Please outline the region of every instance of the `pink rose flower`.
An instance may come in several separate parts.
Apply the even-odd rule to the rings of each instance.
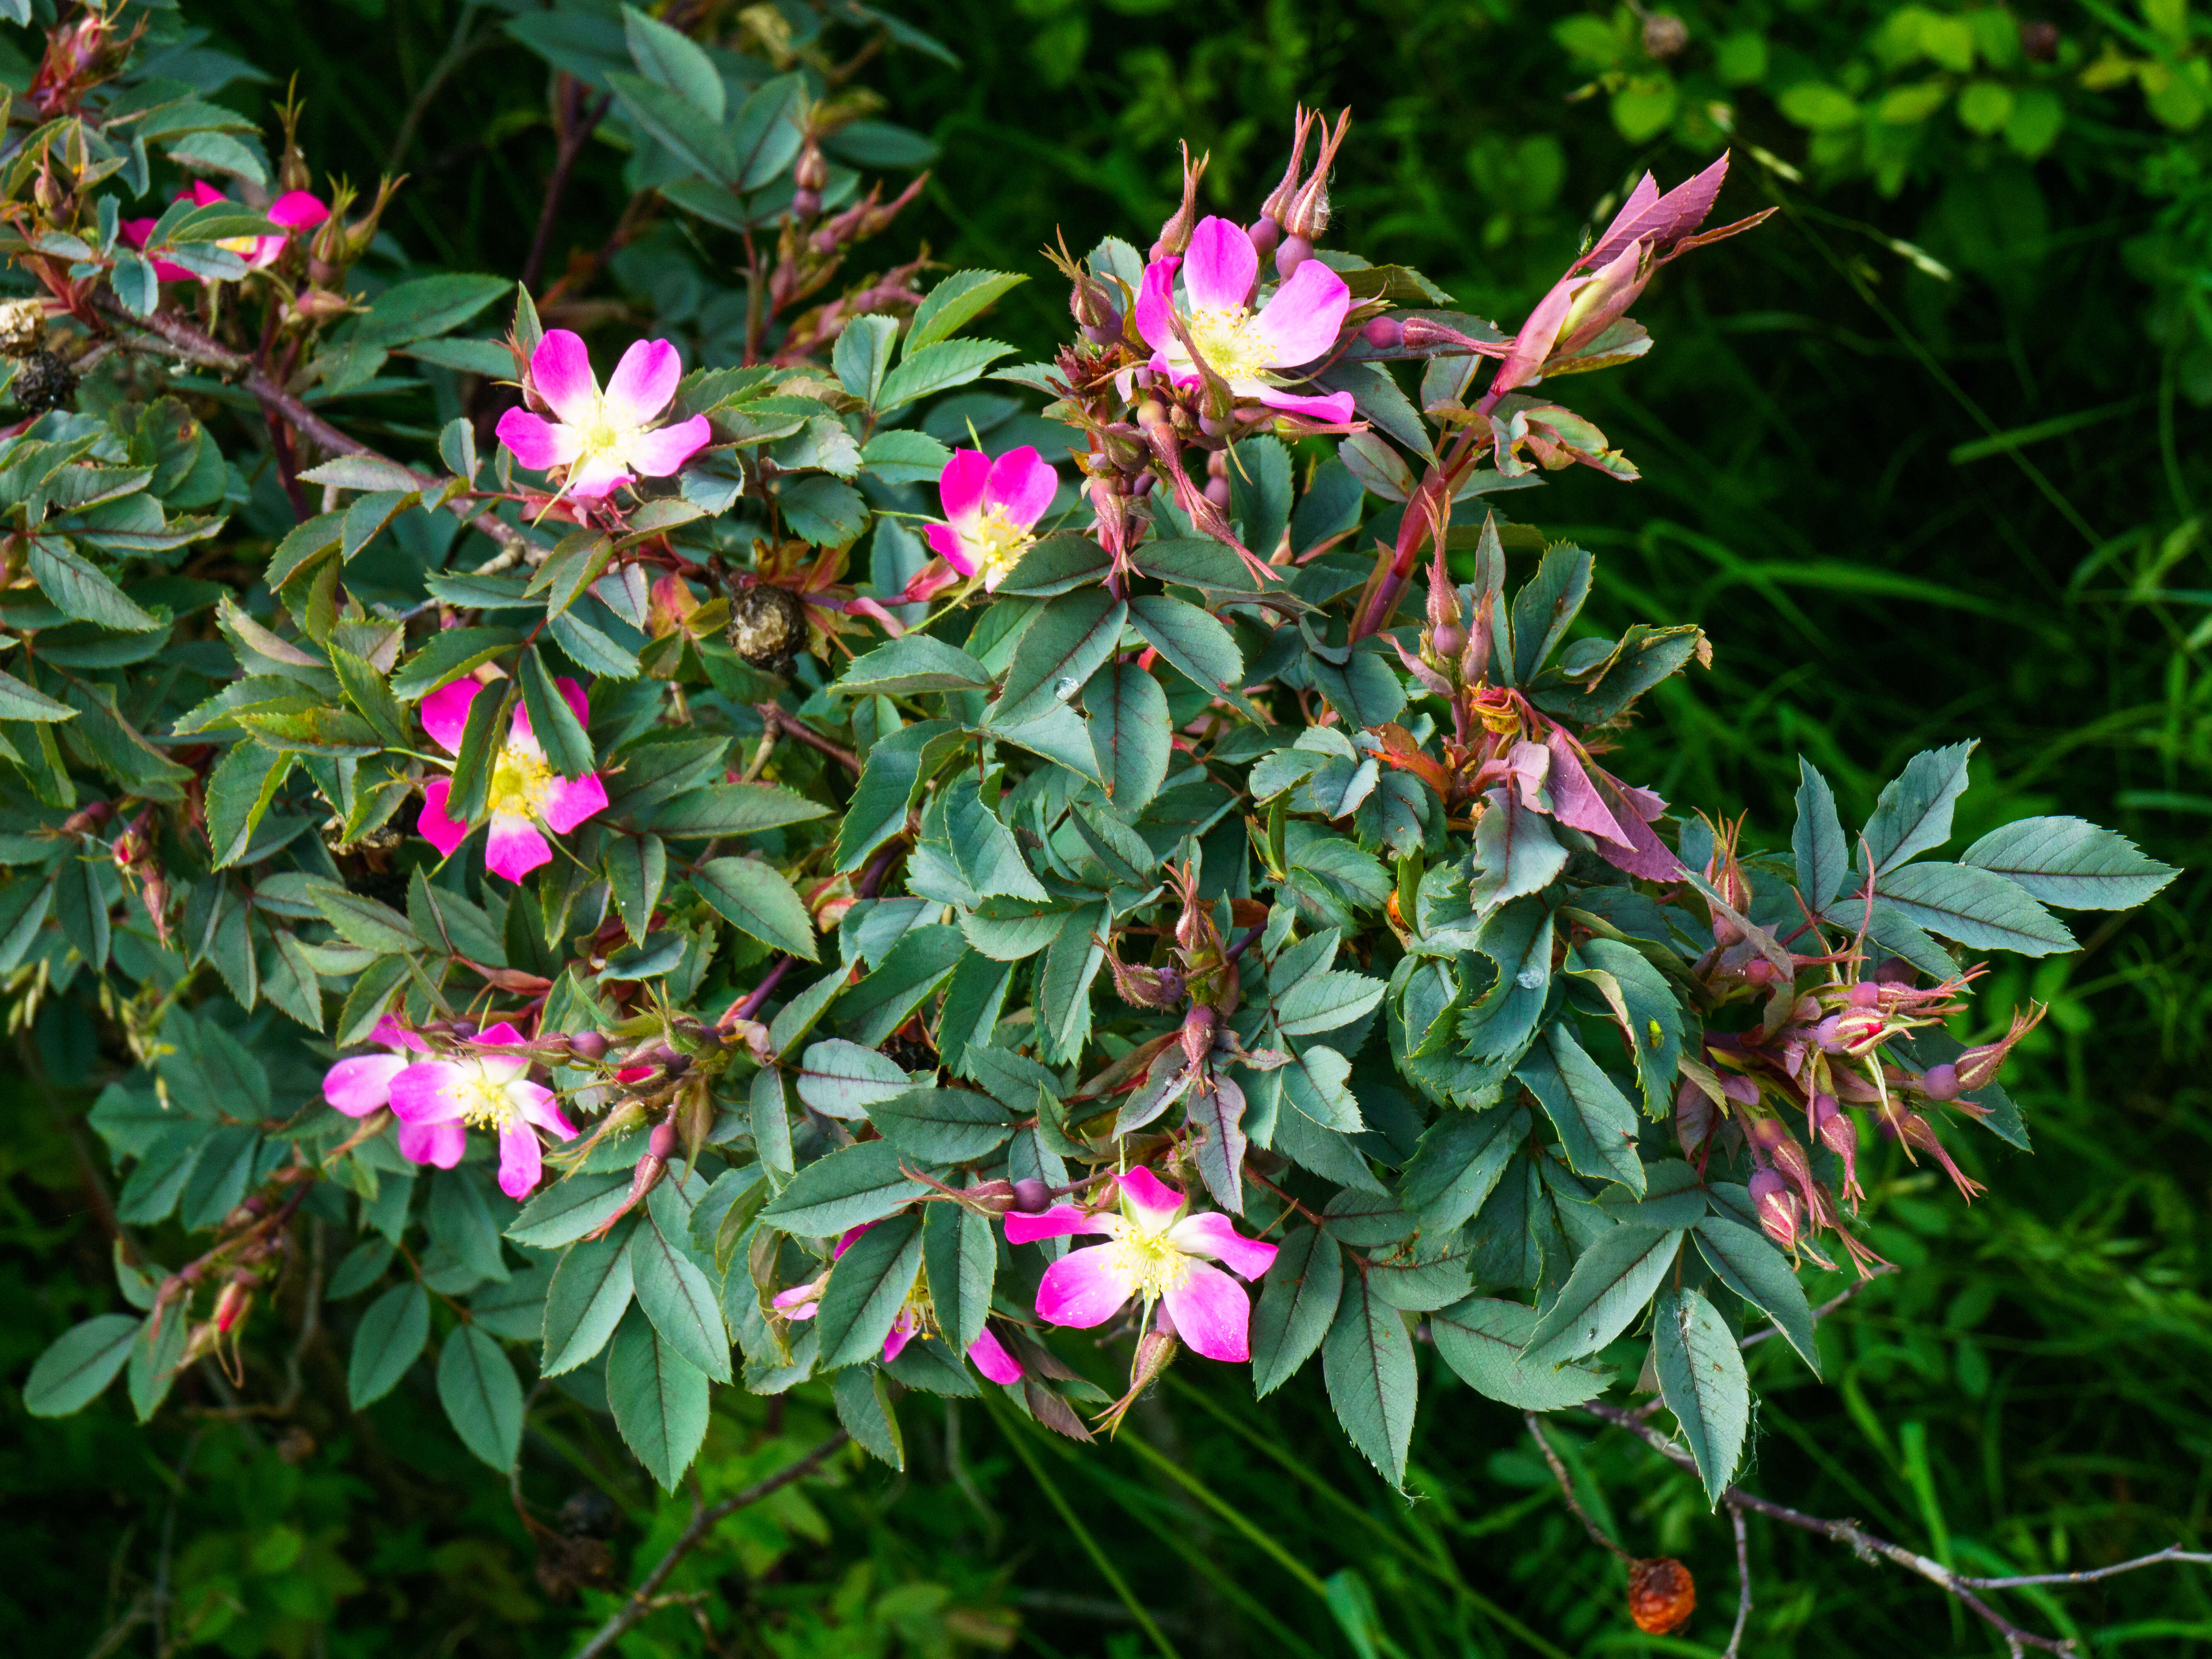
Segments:
[[[527,1079],[528,1054],[498,1053],[501,1048],[520,1048],[526,1041],[514,1027],[503,1022],[482,1030],[473,1043],[488,1053],[417,1061],[399,1071],[390,1082],[390,1105],[399,1121],[399,1150],[412,1161],[450,1169],[459,1163],[465,1149],[467,1127],[493,1129],[499,1138],[501,1189],[518,1201],[535,1188],[542,1172],[542,1152],[537,1133],[541,1127],[565,1142],[577,1133],[561,1112],[552,1091]]]
[[[239,255],[253,269],[266,268],[283,252],[290,232],[319,224],[329,217],[328,206],[307,191],[290,191],[278,197],[263,211],[263,216],[283,229],[284,234],[226,239],[215,245]],[[118,228],[125,242],[135,248],[143,249],[158,221],[153,217],[122,221]],[[202,207],[230,199],[225,194],[204,181],[197,181],[187,190],[180,190],[174,200],[191,199]],[[196,274],[173,262],[158,258],[154,261],[157,278],[162,281],[193,280]]]
[[[1199,385],[1201,379],[1189,352],[1171,327],[1170,317],[1180,315],[1198,352],[1238,398],[1339,423],[1352,417],[1354,399],[1347,391],[1315,397],[1281,391],[1279,373],[1319,359],[1335,344],[1352,302],[1344,278],[1315,258],[1299,264],[1257,313],[1249,307],[1259,270],[1259,254],[1245,229],[1221,217],[1207,217],[1193,232],[1187,257],[1155,259],[1146,269],[1135,313],[1139,331],[1155,350],[1151,367],[1182,387]],[[1173,285],[1180,264],[1183,301],[1176,303]]]
[[[895,1359],[915,1334],[936,1332],[926,1284],[919,1279],[898,1314],[882,1348],[885,1363]],[[986,1325],[967,1351],[967,1357],[988,1379],[1003,1385],[1020,1381],[1024,1370]],[[829,1276],[826,1273],[811,1282],[784,1291],[773,1298],[770,1304],[795,1322],[814,1318]],[[868,1223],[846,1231],[833,1251],[833,1265],[858,1237],[877,1224]]]
[[[495,760],[486,805],[489,824],[485,858],[486,870],[514,882],[551,860],[552,851],[538,825],[564,835],[609,804],[604,784],[597,774],[571,781],[555,772],[532,733],[525,706],[516,702],[508,739]],[[486,687],[465,677],[430,694],[422,702],[422,722],[432,738],[448,751],[458,754],[471,703]],[[435,778],[424,785],[424,804],[416,828],[445,856],[450,856],[468,836],[471,828],[447,815],[450,781]],[[563,677],[555,683],[581,722],[589,717],[584,691],[575,681]]]
[[[546,330],[531,358],[530,378],[535,391],[558,418],[551,422],[520,407],[503,413],[496,428],[498,439],[525,468],[542,471],[566,466],[565,494],[580,500],[600,500],[639,476],[669,477],[711,440],[711,428],[703,415],[655,429],[648,424],[668,408],[683,373],[677,349],[665,339],[635,342],[625,353],[602,392],[581,338],[571,331]]]
[[[413,1062],[413,1054],[428,1052],[428,1045],[421,1036],[402,1027],[387,1015],[374,1025],[368,1040],[385,1046],[386,1053],[340,1060],[326,1073],[323,1087],[325,1100],[333,1109],[356,1120],[388,1103],[392,1079]]]
[[[954,453],[939,479],[940,501],[947,522],[926,526],[930,546],[963,576],[982,575],[986,591],[994,591],[1033,540],[1031,530],[1049,507],[1059,485],[1057,476],[1033,447],[1024,447],[1009,451],[994,461],[979,450],[962,450]]]
[[[1080,1329],[1103,1325],[1133,1297],[1142,1296],[1148,1315],[1154,1302],[1163,1303],[1181,1340],[1203,1357],[1236,1364],[1248,1359],[1250,1304],[1245,1289],[1206,1259],[1218,1260],[1249,1282],[1267,1273],[1278,1247],[1239,1235],[1228,1216],[1216,1211],[1185,1215],[1183,1195],[1141,1167],[1117,1178],[1121,1212],[1092,1212],[1063,1203],[1035,1216],[1012,1211],[1005,1217],[1008,1242],[1018,1244],[1082,1233],[1106,1233],[1114,1242],[1075,1250],[1048,1267],[1040,1285],[1036,1312],[1048,1322]]]

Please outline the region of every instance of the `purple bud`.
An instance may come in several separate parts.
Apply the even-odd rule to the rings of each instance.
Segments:
[[[1440,659],[1449,661],[1456,658],[1464,651],[1468,637],[1466,629],[1458,623],[1447,623],[1431,631],[1431,647]]]
[[[569,1053],[576,1058],[590,1062],[603,1060],[611,1048],[608,1040],[602,1033],[593,1030],[570,1034],[566,1040]]]
[[[1273,218],[1264,214],[1249,228],[1248,234],[1260,259],[1263,264],[1273,254],[1280,238],[1280,227]]]
[[[1874,981],[1862,981],[1850,987],[1846,1000],[1850,1006],[1859,1008],[1873,1008],[1879,1006],[1881,992],[1881,984]]]
[[[653,1127],[648,1138],[648,1155],[665,1162],[672,1158],[677,1150],[678,1138],[677,1131],[672,1122],[664,1121]]]
[[[1405,332],[1403,323],[1399,319],[1387,315],[1376,317],[1364,325],[1361,331],[1363,337],[1368,344],[1378,349],[1396,349],[1402,344]]]
[[[1771,1169],[1754,1172],[1748,1184],[1748,1191],[1763,1231],[1773,1243],[1785,1249],[1796,1248],[1802,1228],[1802,1206],[1783,1176]]]
[[[1921,1090],[1931,1099],[1948,1102],[1956,1098],[1960,1091],[1956,1066],[1949,1062],[1943,1062],[1928,1068],[1920,1080]]]
[[[1218,507],[1226,507],[1231,504],[1231,490],[1230,481],[1224,477],[1209,479],[1204,491],[1206,498]]]
[[[821,196],[818,191],[802,188],[794,191],[791,204],[791,211],[794,218],[803,221],[811,220],[817,216],[821,208]]]
[[[1279,276],[1287,280],[1302,264],[1313,255],[1314,245],[1310,237],[1292,234],[1284,237],[1276,252],[1276,266]]]
[[[1023,1177],[1012,1182],[1015,1206],[1023,1212],[1031,1214],[1041,1213],[1051,1206],[1052,1196],[1047,1183],[1036,1177]]]

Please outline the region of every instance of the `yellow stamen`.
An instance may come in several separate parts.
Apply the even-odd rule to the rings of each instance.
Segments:
[[[1153,1300],[1169,1291],[1181,1287],[1189,1277],[1192,1258],[1176,1248],[1164,1233],[1147,1232],[1132,1225],[1111,1244],[1115,1270],[1128,1278],[1146,1301]]]

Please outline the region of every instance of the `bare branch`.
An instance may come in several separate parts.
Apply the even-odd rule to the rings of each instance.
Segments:
[[[1731,1521],[1739,1573],[1740,1591],[1737,1614],[1729,1642],[1722,1659],[1737,1659],[1753,1605],[1747,1530],[1741,1506],[1732,1503],[1728,1505]]]
[[[721,1520],[810,1474],[848,1441],[849,1434],[841,1430],[783,1469],[697,1512],[678,1540],[631,1594],[620,1609],[579,1650],[574,1659],[593,1659],[608,1651],[630,1627],[657,1606],[656,1593],[684,1557]]]
[[[771,732],[788,736],[828,757],[857,775],[861,769],[861,760],[852,751],[836,744],[771,701],[753,705]]]
[[[1626,1565],[1633,1559],[1622,1547],[1607,1535],[1585,1510],[1576,1496],[1569,1472],[1542,1432],[1537,1413],[1524,1412],[1524,1422],[1553,1473],[1569,1510],[1582,1524],[1593,1540]]]
[[[2041,1585],[2087,1583],[2150,1566],[2172,1562],[2212,1565],[2212,1553],[2186,1551],[2176,1544],[2153,1553],[2100,1568],[2075,1571],[1996,1577],[1955,1576],[1957,1583],[1973,1588],[1999,1589]]]
[[[1894,1265],[1884,1263],[1811,1311],[1812,1321],[1816,1323],[1856,1296],[1875,1279],[1898,1271]],[[1771,1324],[1744,1337],[1738,1346],[1747,1349],[1781,1334],[1778,1325]]]

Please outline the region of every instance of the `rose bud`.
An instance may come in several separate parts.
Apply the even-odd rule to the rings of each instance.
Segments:
[[[605,1035],[595,1030],[569,1034],[566,1040],[568,1051],[575,1058],[592,1063],[605,1060],[611,1045]]]

